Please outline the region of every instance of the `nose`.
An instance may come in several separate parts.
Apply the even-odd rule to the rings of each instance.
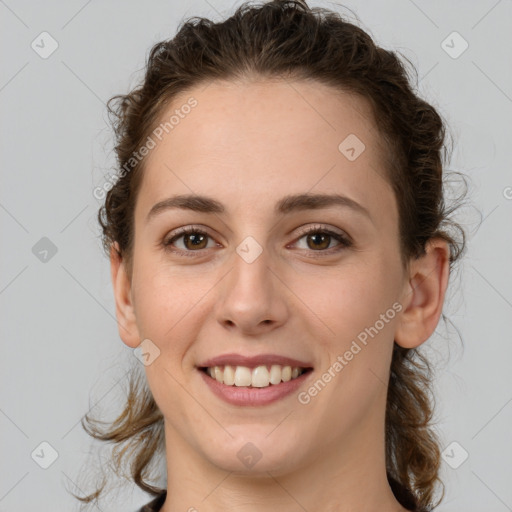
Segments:
[[[216,316],[218,321],[224,328],[232,330],[239,330],[241,334],[252,335],[262,334],[283,325],[288,317],[289,309],[286,300],[286,287],[277,272],[270,267],[270,262],[267,254],[265,250],[253,261],[247,260],[235,253],[233,260],[233,265],[227,276],[221,281],[218,291],[218,298],[216,306]]]

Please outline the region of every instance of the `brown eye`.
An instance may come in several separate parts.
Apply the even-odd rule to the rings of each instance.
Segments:
[[[187,227],[179,230],[166,240],[162,244],[165,250],[179,255],[188,256],[197,256],[202,251],[215,246],[215,241],[204,231],[194,227]],[[316,226],[302,233],[302,235],[298,240],[306,239],[306,247],[298,247],[301,249],[309,250],[310,253],[319,253],[314,256],[331,255],[353,245],[349,238],[341,234],[326,228]],[[333,240],[339,242],[333,247],[331,247]],[[208,246],[208,241],[212,241],[213,245]],[[178,243],[181,239],[181,245]]]
[[[205,248],[204,242],[208,239],[208,235],[197,233],[193,233],[189,234],[182,235],[184,242],[185,247],[188,249],[201,249]],[[192,245],[188,245],[189,242]]]
[[[345,236],[326,228],[323,228],[316,226],[311,229],[306,230],[298,240],[306,239],[306,247],[298,247],[301,249],[308,249],[312,252],[317,252],[320,257],[324,252],[326,255],[331,254],[352,246],[352,242]],[[330,247],[333,240],[338,242],[336,246]]]
[[[313,233],[315,234],[307,235],[308,247],[312,249],[326,249],[329,247],[331,239],[331,235],[326,234],[322,233]],[[312,242],[311,244],[308,242]]]
[[[207,244],[210,237],[207,233],[196,228],[189,228],[191,227],[182,229],[172,237],[163,242],[165,249],[175,253],[184,254],[195,252],[208,248]],[[182,247],[176,247],[175,242],[181,239],[183,240]]]

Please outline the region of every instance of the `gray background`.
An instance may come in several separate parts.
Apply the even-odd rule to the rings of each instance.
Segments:
[[[172,36],[181,18],[196,15],[221,19],[241,3],[217,0],[131,2],[105,1],[31,2],[19,0],[0,0],[2,71],[0,80],[1,158],[0,221],[2,232],[0,291],[2,353],[0,411],[1,446],[0,511],[77,510],[77,503],[64,488],[81,493],[80,473],[91,449],[91,441],[78,422],[89,408],[110,418],[122,398],[124,373],[135,358],[118,336],[108,262],[101,252],[96,215],[100,203],[91,193],[113,170],[114,158],[104,102],[114,94],[127,92],[138,80],[151,45]],[[511,134],[512,92],[511,46],[512,6],[511,0],[424,2],[406,0],[374,1],[346,2],[381,46],[402,51],[418,67],[420,93],[437,107],[449,124],[455,146],[450,168],[464,172],[470,179],[470,199],[457,218],[468,230],[469,249],[463,264],[453,278],[445,310],[451,322],[441,323],[426,348],[437,368],[437,421],[447,452],[442,472],[448,491],[440,511],[497,512],[512,510],[511,462],[512,384],[510,365],[512,358],[512,272],[511,216],[512,212]],[[129,485],[120,490],[109,510],[130,511],[148,501],[148,496]],[[59,43],[56,51],[44,60],[30,45],[45,30]],[[446,52],[442,42],[455,30],[470,44],[467,50],[455,59]],[[38,465],[50,461],[51,451],[40,443],[46,441],[59,453],[57,459],[45,470]],[[58,250],[42,261],[44,245],[46,236]],[[461,48],[461,39],[447,39],[454,52]],[[338,7],[332,2],[311,2],[312,6]],[[470,457],[456,469],[451,468],[463,459],[464,449]]]

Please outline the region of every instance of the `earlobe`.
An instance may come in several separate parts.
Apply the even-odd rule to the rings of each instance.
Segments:
[[[427,340],[435,330],[442,312],[445,294],[448,282],[449,272],[449,261],[450,253],[448,244],[444,239],[436,238],[430,240],[426,246],[426,253],[411,262],[408,282],[402,298],[402,303],[405,307],[397,324],[397,328],[395,332],[395,342],[405,348],[415,348]]]
[[[124,343],[130,347],[135,348],[140,344],[140,340],[136,320],[131,293],[131,283],[126,271],[126,266],[119,251],[119,244],[116,242],[111,246],[110,253],[111,277],[114,293],[119,334]]]

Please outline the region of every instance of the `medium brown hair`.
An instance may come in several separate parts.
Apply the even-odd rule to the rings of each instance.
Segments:
[[[435,108],[417,96],[413,90],[407,68],[395,52],[378,47],[366,32],[337,13],[319,7],[311,8],[302,0],[289,1],[275,0],[255,5],[246,2],[229,18],[221,22],[195,17],[182,22],[174,39],[160,42],[151,49],[143,82],[128,94],[114,96],[108,103],[116,139],[116,151],[119,169],[123,169],[156,127],[167,105],[180,93],[212,80],[291,79],[313,80],[342,91],[356,94],[369,102],[382,143],[387,178],[393,187],[398,204],[401,258],[404,263],[423,254],[430,238],[441,237],[450,244],[450,269],[465,249],[464,231],[448,217],[456,207],[446,208],[444,198],[444,163],[447,159],[445,124]],[[444,494],[435,502],[436,489],[443,486],[439,478],[440,460],[439,441],[433,426],[432,370],[425,356],[416,349],[403,348],[394,343],[387,399],[385,427],[386,469],[390,485],[398,501],[409,509],[427,510],[441,501]],[[130,478],[143,490],[155,496],[164,490],[146,480],[153,458],[164,449],[163,418],[143,377],[135,371],[130,372],[127,402],[122,414],[104,429],[88,414],[84,416],[82,427],[94,438],[115,444],[113,459],[116,473],[126,458],[130,461]],[[120,254],[130,270],[133,246],[134,206],[143,175],[144,163],[142,159],[127,172],[122,172],[108,193],[98,215],[104,248],[108,255],[116,242]],[[78,499],[88,504],[103,492],[104,484],[92,494]]]

